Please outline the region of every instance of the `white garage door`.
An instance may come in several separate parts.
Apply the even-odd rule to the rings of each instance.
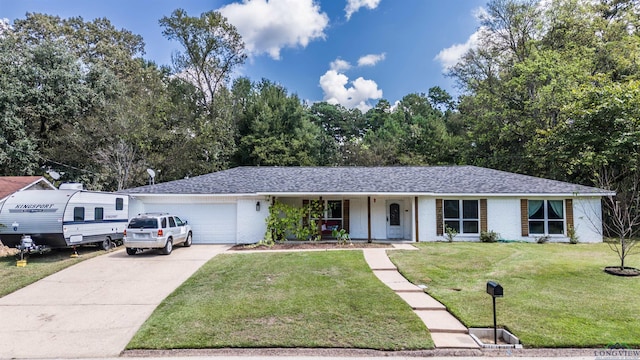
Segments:
[[[231,244],[236,243],[236,204],[231,204],[227,203],[221,204],[147,204],[145,206],[145,212],[169,212],[179,217],[183,220],[187,220],[193,231],[193,242],[196,244]]]

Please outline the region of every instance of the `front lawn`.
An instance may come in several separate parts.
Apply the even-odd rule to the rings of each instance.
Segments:
[[[163,302],[141,328],[126,348],[131,349],[209,348],[240,347],[362,348],[390,350],[433,348],[433,343],[425,326],[406,303],[375,277],[364,260],[362,251],[327,251],[318,252],[225,254],[214,257]]]
[[[491,296],[486,293],[486,281],[493,280],[498,282],[504,287],[504,298],[497,298],[497,316],[499,326],[504,326],[520,338],[526,347],[601,347],[614,342],[640,348],[640,277],[627,278],[608,275],[602,269],[609,265],[619,265],[619,260],[606,244],[580,244],[466,243],[418,243],[419,251],[388,251],[390,257],[404,275],[415,284],[427,284],[429,293],[443,303],[468,327],[485,327],[493,325]],[[640,267],[640,255],[627,258],[629,266]]]

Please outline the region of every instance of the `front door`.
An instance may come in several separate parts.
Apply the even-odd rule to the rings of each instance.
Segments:
[[[403,206],[401,201],[394,200],[390,200],[386,202],[387,214],[387,239],[404,239],[403,224]]]

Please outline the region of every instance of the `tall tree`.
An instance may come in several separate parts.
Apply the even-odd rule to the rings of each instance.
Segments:
[[[320,165],[321,147],[323,136],[322,129],[310,121],[308,111],[304,108],[296,95],[289,95],[284,87],[267,80],[254,84],[243,118],[243,123],[240,128],[240,141],[238,149],[236,163],[240,165],[258,165],[303,166]]]
[[[27,131],[24,119],[20,116],[21,108],[21,101],[25,89],[20,79],[21,74],[25,65],[25,59],[22,55],[20,49],[13,37],[0,34],[0,165],[0,175],[35,174],[38,168],[39,156],[36,144],[38,139]]]
[[[144,54],[144,43],[142,37],[124,29],[117,29],[107,18],[99,18],[92,21],[84,21],[82,17],[73,17],[66,19],[51,15],[35,13],[27,13],[25,19],[17,19],[14,23],[14,31],[20,42],[28,46],[32,46],[47,42],[56,41],[77,57],[86,65],[99,64],[109,69],[119,77],[126,77],[135,73],[137,66],[134,60]]]
[[[175,71],[197,87],[203,92],[205,100],[210,102],[214,100],[218,89],[226,85],[236,67],[244,63],[246,56],[244,52],[244,44],[236,28],[228,22],[226,18],[216,11],[205,12],[199,17],[191,17],[182,9],[176,9],[170,17],[163,17],[160,21],[160,25],[164,28],[163,33],[168,39],[177,41],[184,47],[184,52],[179,52],[173,55],[173,63]]]
[[[235,149],[236,124],[225,107],[228,103],[218,105],[216,100],[229,99],[227,92],[221,92],[226,86],[234,70],[245,61],[244,44],[235,27],[228,22],[219,12],[213,11],[205,12],[199,17],[190,17],[183,9],[176,9],[170,17],[163,17],[159,24],[164,28],[163,33],[168,39],[178,41],[185,51],[174,54],[173,63],[177,76],[195,86],[202,94],[199,105],[206,109],[206,117],[201,118],[196,131],[200,139],[207,139],[201,143],[202,147],[200,159],[208,164],[207,169],[214,170],[228,167]]]

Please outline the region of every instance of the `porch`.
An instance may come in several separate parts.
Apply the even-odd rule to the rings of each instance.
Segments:
[[[302,207],[313,201],[317,201],[321,204],[323,209],[321,217],[311,219],[317,221],[324,241],[334,239],[331,231],[343,229],[349,233],[352,240],[369,241],[383,240],[388,241],[418,241],[417,235],[418,231],[417,197],[404,196],[376,195],[325,195],[321,196],[315,195],[308,196],[272,196],[271,202],[277,201],[291,206]]]

